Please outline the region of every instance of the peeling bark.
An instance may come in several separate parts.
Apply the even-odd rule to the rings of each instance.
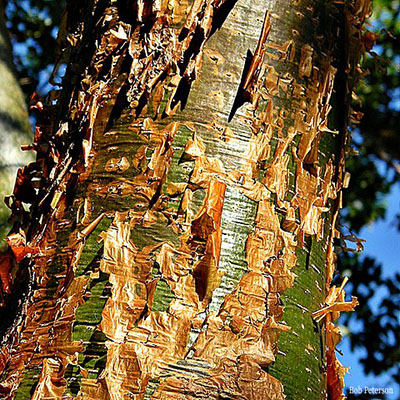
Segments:
[[[52,102],[42,110],[33,146],[37,152],[37,160],[30,168],[29,178],[17,183],[11,207],[15,216],[29,221],[9,235],[9,244],[20,267],[9,292],[24,287],[18,314],[4,330],[0,367],[2,374],[0,392],[4,398],[167,399],[302,399],[341,398],[343,368],[333,355],[339,334],[332,323],[338,312],[354,308],[356,301],[345,303],[343,288],[330,288],[334,267],[333,243],[344,178],[344,157],[347,140],[346,121],[359,51],[356,45],[369,5],[355,1],[348,4],[307,1],[277,2],[212,0],[141,2],[101,0],[68,6],[68,41],[73,49],[62,93],[52,93]],[[37,187],[29,215],[19,206],[21,193],[26,188]],[[14,308],[19,297],[8,295],[3,314]],[[340,118],[330,118],[332,100],[341,107]]]

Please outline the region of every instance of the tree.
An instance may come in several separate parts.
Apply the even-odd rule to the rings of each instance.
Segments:
[[[1,354],[2,381],[0,391],[5,398],[55,398],[79,396],[83,398],[242,398],[300,399],[341,398],[343,369],[333,353],[340,335],[331,322],[342,311],[352,309],[357,301],[344,302],[343,286],[331,287],[335,258],[333,250],[341,191],[347,180],[343,162],[348,148],[347,123],[359,57],[363,49],[362,25],[369,12],[369,2],[277,2],[266,7],[263,2],[196,1],[191,4],[102,0],[68,4],[66,39],[72,48],[62,91],[51,93],[46,108],[38,98],[35,108],[41,110],[33,144],[38,159],[24,170],[11,202],[15,223],[8,240],[11,249],[1,268],[5,304],[2,311],[4,345]]]

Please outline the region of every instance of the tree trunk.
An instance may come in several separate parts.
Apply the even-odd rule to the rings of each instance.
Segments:
[[[1,355],[2,382],[0,389],[4,398],[31,399],[77,398],[94,399],[306,399],[341,398],[342,370],[333,353],[339,334],[330,322],[339,311],[352,308],[356,302],[343,303],[343,289],[330,289],[334,265],[333,242],[344,174],[344,158],[347,142],[346,127],[355,68],[360,54],[360,30],[369,6],[361,2],[222,0],[143,2],[100,0],[69,3],[68,24],[71,55],[62,90],[42,113],[34,145],[38,155],[33,177],[42,179],[29,215],[15,205],[14,212],[27,220],[7,238],[19,268],[10,281],[14,289],[6,298],[3,348]],[[29,187],[28,179],[20,188]]]

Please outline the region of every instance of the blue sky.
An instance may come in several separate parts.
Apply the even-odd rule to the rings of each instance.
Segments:
[[[399,212],[400,196],[400,184],[396,184],[386,199],[387,207],[386,216],[384,220],[380,220],[362,229],[359,236],[366,240],[363,254],[368,255],[376,259],[382,266],[383,275],[387,278],[396,272],[400,272],[400,260],[399,256],[400,242],[400,234],[396,227],[396,216]],[[338,348],[342,351],[343,357],[338,357],[344,366],[351,366],[350,374],[346,375],[345,381],[347,388],[360,386],[386,387],[394,389],[394,394],[386,397],[389,400],[400,400],[400,389],[391,379],[390,374],[382,374],[379,378],[371,374],[366,376],[361,365],[358,360],[364,355],[364,350],[359,350],[351,351],[349,338],[344,337],[343,341],[339,344]],[[380,297],[378,293],[376,301]]]

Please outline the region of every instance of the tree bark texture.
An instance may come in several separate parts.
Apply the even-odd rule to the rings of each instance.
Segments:
[[[345,173],[346,127],[352,88],[360,52],[361,26],[369,9],[368,2],[211,0],[138,2],[100,0],[68,4],[68,31],[71,54],[62,92],[51,94],[50,104],[43,109],[34,145],[38,155],[34,170],[41,183],[28,213],[18,206],[18,189],[14,198],[13,213],[28,222],[17,225],[7,239],[19,269],[9,278],[13,290],[5,299],[1,360],[2,380],[0,391],[4,398],[157,399],[341,399],[344,369],[335,358],[334,350],[340,335],[331,322],[340,311],[352,309],[357,301],[345,303],[343,288],[330,288],[334,266],[333,242],[338,233],[335,228]]]

